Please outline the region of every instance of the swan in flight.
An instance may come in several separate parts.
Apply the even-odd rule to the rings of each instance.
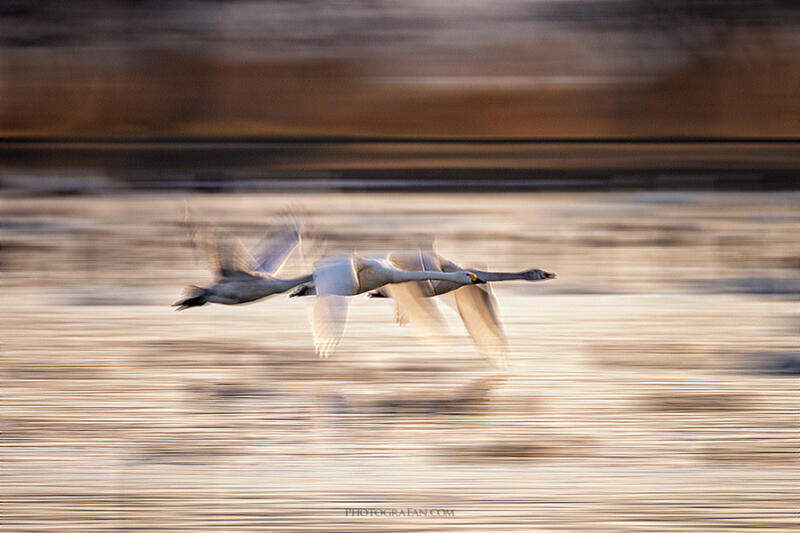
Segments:
[[[202,229],[189,222],[187,210],[187,222],[193,247],[202,249],[209,262],[209,267],[215,275],[215,283],[208,288],[192,286],[187,289],[186,297],[173,304],[177,311],[196,306],[201,306],[208,302],[231,305],[251,302],[286,291],[304,283],[310,283],[313,279],[312,274],[286,279],[276,277],[291,255],[301,244],[300,230],[296,222],[287,223],[265,238],[249,252],[238,239],[214,229]]]
[[[391,253],[376,260],[402,271],[421,271],[428,274],[439,273],[469,272],[478,277],[480,285],[473,283],[468,284],[427,276],[417,282],[388,284],[373,290],[368,295],[374,298],[393,298],[397,308],[397,320],[401,325],[410,321],[428,338],[439,339],[444,328],[444,321],[437,307],[429,298],[453,292],[456,306],[467,331],[488,362],[499,369],[508,367],[506,338],[496,310],[496,300],[489,286],[483,282],[511,280],[537,281],[557,278],[556,274],[537,269],[531,269],[519,272],[492,272],[474,269],[466,269],[442,257],[432,250],[426,252],[421,249],[415,253]],[[301,285],[290,296],[314,295],[318,290],[314,283]]]
[[[313,276],[313,288],[306,286],[297,291],[294,296],[316,293],[317,297],[312,317],[312,332],[316,351],[319,356],[325,358],[332,354],[341,339],[347,316],[347,297],[375,290],[391,284],[401,284],[413,281],[427,282],[432,280],[451,283],[457,286],[481,284],[486,284],[477,274],[463,270],[448,271],[416,271],[399,269],[384,258],[365,258],[352,254],[325,258],[316,264]]]
[[[386,297],[394,299],[397,307],[397,320],[401,325],[410,321],[429,337],[433,331],[441,331],[444,322],[436,306],[428,298],[453,292],[457,310],[467,331],[488,362],[497,368],[506,368],[508,363],[506,338],[496,310],[496,300],[489,285],[466,286],[438,280],[428,280],[422,282],[387,286],[371,292],[370,297]],[[386,256],[386,261],[396,268],[407,270],[420,270],[436,272],[451,272],[465,270],[461,266],[442,257],[432,250],[426,252],[420,249],[417,253],[393,253]],[[510,280],[538,281],[557,278],[556,274],[534,269],[514,273],[506,272],[491,272],[468,268],[468,270],[487,282]]]
[[[416,270],[450,272],[464,270],[474,273],[487,282],[515,280],[538,281],[557,278],[557,274],[548,272],[535,268],[518,272],[498,272],[484,271],[472,268],[465,268],[442,257],[433,251],[426,252],[420,249],[417,253],[391,253],[385,259],[397,268],[405,270]],[[420,287],[425,297],[439,296],[460,288],[462,286],[444,281],[431,280],[426,283],[421,283]],[[381,289],[369,293],[371,297],[389,297],[385,290]]]

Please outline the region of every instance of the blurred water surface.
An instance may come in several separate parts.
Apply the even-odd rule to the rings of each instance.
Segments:
[[[2,518],[6,530],[244,530],[375,531],[472,530],[689,531],[723,529],[791,531],[797,522],[800,341],[800,194],[634,193],[621,194],[489,194],[137,195],[0,199],[0,347]],[[204,284],[210,277],[193,258],[181,225],[184,202],[249,243],[279,221],[279,212],[288,202],[300,206],[333,248],[355,246],[362,252],[391,249],[436,237],[441,254],[458,262],[508,271],[536,267],[559,273],[559,280],[540,283],[512,282],[494,285],[511,350],[511,370],[499,373],[481,360],[454,311],[442,304],[453,343],[444,353],[422,344],[411,328],[397,327],[390,302],[354,296],[345,339],[331,360],[316,360],[307,321],[314,299],[273,298],[243,307],[208,306],[176,314],[170,306],[187,283]],[[347,517],[345,508],[452,508],[453,518]]]

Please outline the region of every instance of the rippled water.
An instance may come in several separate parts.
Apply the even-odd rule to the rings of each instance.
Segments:
[[[4,530],[219,530],[406,531],[448,530],[700,531],[729,528],[790,530],[797,524],[800,373],[800,194],[631,193],[627,194],[485,194],[249,196],[242,195],[78,197],[0,200],[2,443],[2,517]],[[251,242],[278,220],[277,212],[289,202],[300,208],[334,248],[354,245],[361,251],[389,249],[437,236],[440,253],[458,262],[508,270],[538,267],[559,273],[559,280],[537,283],[511,282],[494,285],[512,354],[509,372],[498,372],[483,362],[451,307],[442,304],[452,343],[433,350],[395,322],[391,303],[355,296],[345,337],[333,359],[316,360],[307,323],[313,300],[276,297],[244,307],[208,306],[176,314],[170,306],[185,285],[209,281],[187,246],[181,225],[184,198],[196,210]],[[407,509],[447,509],[453,516],[390,516]],[[363,508],[389,516],[348,516],[350,508]]]

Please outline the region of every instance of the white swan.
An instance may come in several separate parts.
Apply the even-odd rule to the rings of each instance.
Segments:
[[[535,268],[518,272],[497,272],[485,271],[473,268],[465,268],[440,256],[437,252],[419,250],[418,252],[402,253],[391,253],[386,256],[386,260],[395,267],[404,270],[416,270],[450,272],[465,270],[476,274],[484,281],[489,282],[513,280],[538,281],[557,278],[557,274],[548,272]],[[444,281],[431,281],[427,283],[419,283],[420,287],[425,297],[439,296],[460,288],[462,286]],[[388,297],[381,288],[369,294],[372,297]]]
[[[276,294],[284,292],[298,285],[311,282],[313,278],[311,274],[289,279],[282,279],[275,276],[285,264],[289,257],[298,247],[301,241],[299,228],[296,223],[287,224],[259,243],[251,252],[247,251],[239,240],[216,229],[203,231],[189,222],[187,217],[192,244],[204,251],[216,278],[215,284],[207,288],[194,286],[188,288],[185,298],[173,304],[180,311],[191,307],[203,305],[207,302],[231,305],[255,301]]]
[[[312,317],[312,330],[316,352],[320,357],[327,358],[335,349],[341,339],[347,316],[347,297],[378,289],[385,286],[413,281],[426,281],[433,280],[452,283],[460,286],[486,283],[479,276],[471,272],[461,270],[449,272],[435,271],[412,271],[399,269],[385,259],[369,259],[352,254],[327,258],[317,263],[313,276],[313,290],[318,294]],[[309,288],[305,286],[306,292],[301,294],[310,294]]]
[[[397,320],[401,325],[410,321],[428,338],[439,339],[444,328],[444,321],[437,307],[429,298],[454,291],[455,304],[467,331],[488,362],[497,368],[506,368],[508,364],[506,338],[496,310],[496,300],[488,284],[479,285],[458,283],[426,275],[423,280],[410,283],[388,284],[369,293],[370,297],[391,298],[396,302]],[[491,272],[473,269],[466,269],[440,256],[432,250],[426,251],[420,250],[414,253],[393,253],[375,259],[389,264],[392,268],[408,271],[440,272],[447,273],[464,271],[474,273],[482,281],[524,280],[531,281],[555,279],[558,275],[538,269],[531,269],[515,273],[505,272]],[[290,297],[313,295],[317,290],[313,283],[300,286]]]
[[[496,310],[496,300],[489,285],[475,286],[465,286],[442,281],[430,280],[423,282],[386,286],[370,293],[370,297],[388,297],[394,299],[397,307],[397,319],[400,325],[410,321],[428,335],[443,328],[444,322],[436,306],[428,298],[445,294],[453,291],[456,307],[464,325],[474,342],[489,363],[498,368],[508,367],[507,341]],[[465,270],[461,266],[440,256],[432,250],[427,252],[420,250],[415,253],[391,253],[386,258],[387,262],[399,269],[450,272]],[[506,272],[491,272],[468,268],[468,270],[486,281],[520,280],[537,281],[557,278],[556,274],[534,269],[514,273]]]

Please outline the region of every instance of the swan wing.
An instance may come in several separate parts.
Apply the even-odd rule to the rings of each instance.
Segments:
[[[468,332],[481,352],[492,365],[499,368],[506,368],[508,364],[506,337],[496,311],[496,301],[488,285],[471,285],[462,287],[453,292],[457,309]]]
[[[395,267],[402,270],[415,271],[442,272],[444,271],[441,267],[438,256],[433,253],[430,247],[420,247],[414,251],[406,252],[395,252],[388,255],[387,260]],[[424,280],[417,283],[424,296],[429,297],[439,294],[438,289],[439,285],[446,284],[453,287],[450,290],[456,289],[459,285],[438,280]]]
[[[312,320],[312,331],[316,354],[320,357],[325,358],[330,356],[338,345],[342,336],[347,317],[347,302],[345,296],[326,294],[317,297],[313,311]]]
[[[317,297],[312,317],[312,330],[316,352],[321,357],[326,358],[333,352],[340,341],[347,317],[347,305],[346,296],[357,293],[358,283],[354,257],[351,255],[328,258],[318,263],[314,272],[314,284],[316,289]]]
[[[253,249],[254,264],[253,267],[255,271],[271,275],[276,275],[283,267],[291,255],[298,247],[301,241],[300,229],[297,224],[286,224],[262,239]]]
[[[423,259],[426,265],[432,265],[432,269],[444,272],[455,272],[463,270],[461,266],[444,258],[435,252],[431,252],[424,255]],[[446,281],[437,281],[433,283],[433,295],[436,296],[446,294],[456,290],[463,285]]]
[[[218,276],[228,276],[236,272],[251,271],[254,264],[253,257],[243,245],[239,239],[211,224],[206,222],[197,222],[187,207],[184,222],[191,245],[196,254],[204,257],[209,269]]]
[[[328,243],[324,232],[304,219],[301,231],[301,237],[300,244],[298,248],[302,264],[304,268],[315,264],[328,254]]]
[[[248,272],[253,270],[254,260],[252,256],[239,239],[231,234],[226,232],[218,231],[217,236],[215,252],[216,271],[223,275],[228,275],[238,272]]]
[[[446,328],[445,322],[436,304],[424,294],[424,284],[416,282],[393,284],[386,285],[383,290],[394,300],[397,306],[398,321],[409,322],[414,326],[416,330],[430,341],[438,345],[444,345]]]

